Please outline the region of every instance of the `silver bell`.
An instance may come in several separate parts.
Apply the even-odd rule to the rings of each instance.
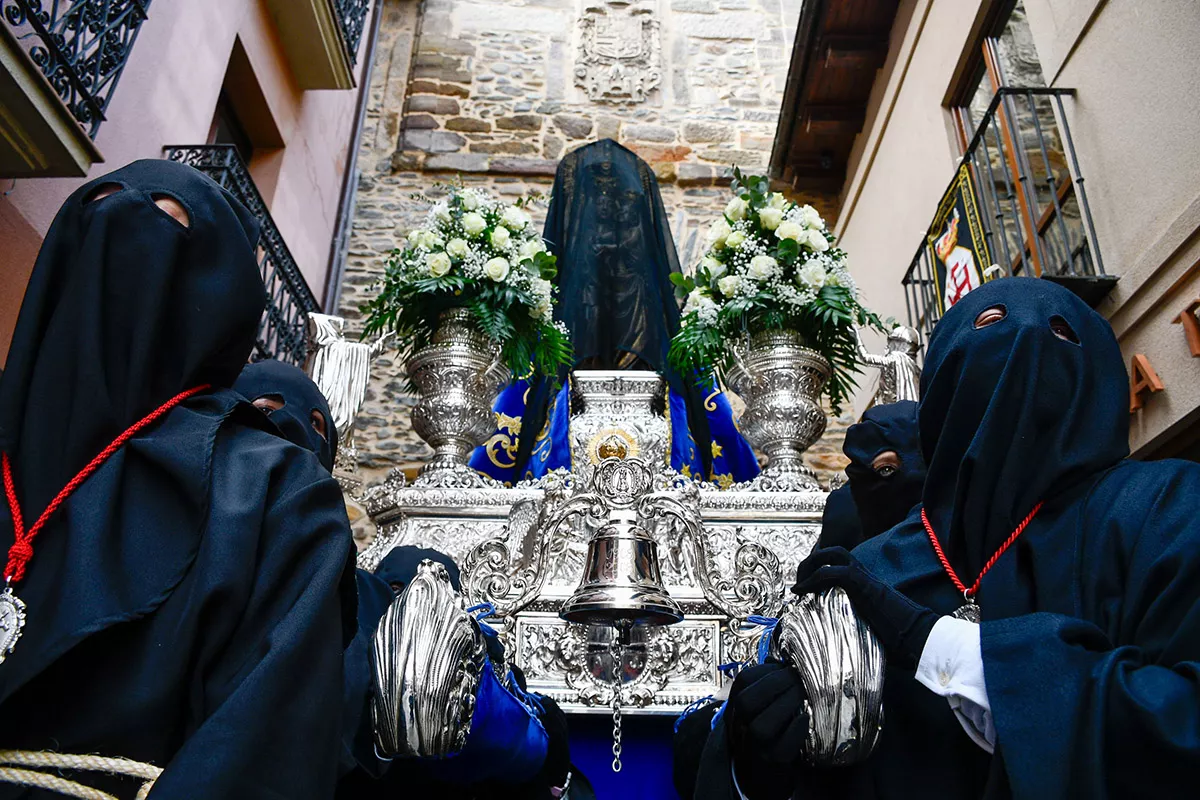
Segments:
[[[567,621],[624,628],[634,625],[668,625],[684,619],[682,611],[663,586],[656,543],[639,521],[634,504],[651,489],[651,472],[641,461],[609,458],[597,466],[593,478],[593,491],[608,510],[608,519],[593,535],[589,542],[583,577],[579,586],[560,611],[560,616]]]

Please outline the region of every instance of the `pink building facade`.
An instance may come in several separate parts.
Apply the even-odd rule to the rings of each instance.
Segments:
[[[349,192],[347,177],[359,116],[359,99],[370,57],[374,10],[370,0],[143,0],[146,13],[90,147],[83,126],[60,125],[60,139],[79,140],[75,150],[85,154],[73,164],[37,164],[37,154],[53,147],[33,147],[22,157],[0,151],[0,355],[5,355],[28,277],[40,243],[63,200],[84,182],[137,159],[166,157],[168,147],[182,146],[173,156],[189,162],[224,163],[226,177],[262,199],[262,210],[279,233],[268,262],[290,261],[291,265],[269,264],[301,276],[312,292],[309,302],[323,303],[330,266],[339,259],[335,240]],[[8,46],[16,42],[28,53],[37,31],[0,20]],[[38,72],[24,74],[25,96],[55,99],[49,84]],[[40,5],[51,14],[67,14],[89,0],[43,0]],[[21,65],[9,46],[5,89],[21,83]]]

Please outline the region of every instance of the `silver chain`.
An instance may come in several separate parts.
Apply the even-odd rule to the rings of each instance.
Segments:
[[[612,700],[611,705],[613,722],[612,769],[614,773],[619,773],[622,768],[621,758],[622,750],[621,688],[623,661],[623,648],[618,636],[611,642],[611,651],[614,663],[614,680]]]
[[[621,756],[622,752],[622,724],[620,694],[620,681],[619,676],[614,688],[612,703],[613,733],[613,741],[612,750],[613,756],[612,767],[613,773],[619,773],[622,768]]]

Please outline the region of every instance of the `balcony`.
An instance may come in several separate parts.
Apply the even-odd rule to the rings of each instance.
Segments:
[[[909,324],[930,335],[946,304],[946,266],[942,256],[955,246],[947,237],[947,214],[960,205],[966,218],[955,229],[970,231],[974,225],[981,234],[974,254],[979,270],[987,270],[990,277],[1025,276],[1047,279],[1066,286],[1094,307],[1102,300],[1117,280],[1105,272],[1070,131],[1064,112],[1063,98],[1074,94],[1072,89],[1040,88],[1002,88],[997,92],[980,123],[926,235],[903,279]]]
[[[245,205],[260,222],[261,232],[257,255],[261,273],[268,295],[268,305],[260,323],[253,359],[257,360],[273,358],[302,366],[307,354],[306,331],[306,314],[321,309],[275,224],[244,163],[233,145],[200,145],[194,146],[170,146],[163,148],[166,158],[192,166],[208,175]]]
[[[151,0],[0,0],[4,20],[0,24],[0,165],[0,176],[9,178],[83,176],[91,164],[102,159],[93,141],[145,17]]]
[[[265,0],[273,18],[292,72],[301,89],[349,89],[354,87],[353,72],[371,0]]]

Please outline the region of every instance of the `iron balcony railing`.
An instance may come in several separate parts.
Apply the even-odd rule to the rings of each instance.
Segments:
[[[282,237],[236,148],[231,145],[204,145],[199,146],[170,146],[163,148],[167,159],[186,163],[207,174],[244,204],[260,222],[261,232],[258,244],[258,259],[261,273],[268,295],[268,304],[259,328],[254,360],[274,358],[303,366],[307,354],[306,333],[306,313],[322,310]]]
[[[351,65],[355,65],[357,60],[357,53],[364,29],[366,19],[370,4],[370,0],[333,0]]]
[[[4,19],[66,106],[87,132],[94,139],[141,26],[145,20],[151,0],[0,0]]]
[[[1065,282],[1105,284],[1105,272],[1070,131],[1064,111],[1063,98],[1074,94],[1074,89],[1048,88],[1002,88],[996,93],[962,157],[970,173],[984,236],[993,264],[979,264],[980,270],[991,268],[992,275],[1017,275],[1048,278]],[[939,233],[930,228],[903,278],[909,324],[929,334],[940,317],[936,275],[937,257],[930,243]]]

